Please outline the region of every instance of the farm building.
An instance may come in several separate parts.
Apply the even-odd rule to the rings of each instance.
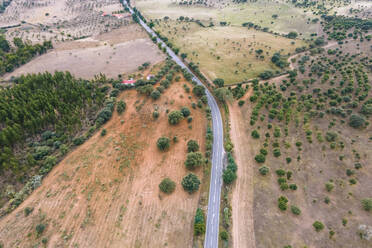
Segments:
[[[134,86],[134,85],[136,81],[136,80],[131,79],[129,80],[124,80],[120,83],[130,86]]]

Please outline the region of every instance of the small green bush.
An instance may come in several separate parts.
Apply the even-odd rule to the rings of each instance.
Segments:
[[[295,205],[291,205],[291,212],[296,215],[300,215],[301,214],[301,210],[296,206]]]
[[[44,231],[46,227],[45,225],[41,223],[42,224],[38,224],[36,227],[37,236],[39,237]]]
[[[281,156],[281,152],[279,148],[275,148],[273,151],[273,155],[276,157],[277,157]]]
[[[264,163],[265,161],[265,156],[263,154],[259,154],[255,156],[255,158],[256,162],[260,163]]]
[[[199,150],[199,146],[197,142],[198,141],[193,140],[189,140],[187,144],[187,151],[190,152],[197,152]]]
[[[287,210],[287,206],[288,200],[285,196],[282,196],[278,198],[278,205],[279,209],[283,211]]]
[[[331,182],[327,182],[325,185],[327,191],[330,192],[333,190],[334,186],[335,185]]]
[[[170,139],[166,137],[163,137],[159,138],[157,142],[157,146],[161,151],[165,151],[169,149],[170,145]]]
[[[265,175],[269,173],[269,168],[265,166],[261,166],[259,169],[259,171],[261,175]]]
[[[251,136],[255,139],[259,139],[260,137],[260,136],[257,130],[253,130],[251,134]]]
[[[279,169],[275,171],[277,175],[281,177],[281,176],[285,176],[286,173],[285,170],[281,169]]]
[[[101,134],[101,136],[105,136],[107,134],[107,130],[106,129],[102,129]]]
[[[228,239],[228,233],[226,231],[222,231],[221,230],[220,235],[221,240],[227,241]]]
[[[367,211],[371,211],[372,209],[372,198],[365,198],[361,200],[362,205],[364,210]]]
[[[170,112],[168,115],[168,120],[169,124],[174,125],[178,124],[184,117],[182,113],[180,112],[182,111],[178,111],[177,110]]]
[[[168,194],[172,194],[170,193],[174,192],[176,185],[174,181],[173,181],[169,178],[164,178],[159,185],[160,190],[165,193]]]
[[[117,112],[120,114],[124,112],[126,108],[126,104],[125,102],[121,100],[121,101],[118,102],[117,107]]]
[[[159,116],[159,112],[158,111],[154,111],[152,115],[154,119],[157,119]]]
[[[188,117],[191,113],[192,112],[188,109],[190,108],[184,107],[181,109],[181,113],[182,113],[184,117]]]
[[[24,213],[26,217],[31,213],[33,212],[34,208],[28,207],[27,206],[24,210]]]
[[[187,157],[185,163],[186,168],[190,170],[193,170],[199,167],[203,164],[204,160],[204,158],[201,152],[191,152],[187,154]]]
[[[317,232],[318,232],[324,229],[324,224],[323,223],[319,221],[315,221],[313,224],[313,226]]]

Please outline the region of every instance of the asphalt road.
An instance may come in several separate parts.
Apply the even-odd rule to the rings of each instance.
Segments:
[[[223,139],[223,127],[221,114],[216,101],[212,94],[188,67],[183,62],[156,34],[147,24],[140,20],[140,24],[148,33],[157,38],[157,42],[162,44],[166,48],[167,52],[177,64],[193,75],[193,79],[197,84],[205,87],[209,106],[211,110],[213,135],[212,160],[212,167],[210,183],[209,199],[208,203],[207,220],[204,248],[217,248],[219,239],[219,223],[220,203],[222,183],[223,158],[224,154]],[[134,13],[133,9],[129,6],[126,1],[123,1],[125,6],[127,6],[132,15]]]

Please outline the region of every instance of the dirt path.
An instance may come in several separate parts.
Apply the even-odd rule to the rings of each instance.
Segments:
[[[234,154],[239,168],[237,173],[238,177],[233,192],[232,197],[233,229],[232,227],[233,245],[234,248],[256,248],[255,241],[254,225],[253,212],[253,165],[253,152],[246,148],[250,141],[249,130],[247,130],[247,119],[242,118],[242,113],[240,107],[235,102],[229,105],[230,113],[231,132],[230,132],[232,141],[235,146]],[[252,88],[244,98],[245,101],[252,93]]]

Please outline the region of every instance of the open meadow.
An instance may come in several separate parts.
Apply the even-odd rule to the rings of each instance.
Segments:
[[[180,53],[186,53],[188,61],[199,65],[201,71],[210,79],[223,78],[227,84],[242,82],[256,77],[266,70],[270,70],[274,71],[281,70],[270,61],[274,53],[279,52],[284,56],[294,53],[296,48],[307,44],[301,40],[295,40],[243,27],[215,27],[203,28],[193,22],[169,21],[162,21],[154,27],[158,30],[172,42],[176,47],[180,49]]]

